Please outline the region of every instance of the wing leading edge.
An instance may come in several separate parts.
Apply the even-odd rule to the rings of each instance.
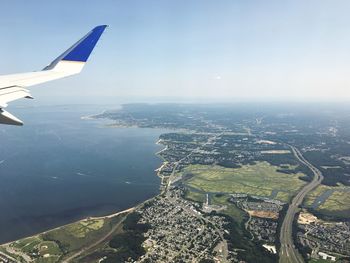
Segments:
[[[0,77],[0,123],[14,125],[23,125],[23,122],[3,109],[7,106],[9,102],[22,98],[32,98],[29,91],[26,87],[32,86],[38,84],[57,79],[62,78],[80,73],[101,36],[107,26],[108,25],[102,25],[94,28],[82,38],[67,50],[59,56],[41,71],[18,74],[4,75]]]

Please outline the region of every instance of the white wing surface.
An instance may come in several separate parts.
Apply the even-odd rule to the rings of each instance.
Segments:
[[[80,73],[96,44],[107,26],[103,25],[96,27],[92,30],[76,43],[53,61],[41,71],[17,74],[5,75],[0,76],[0,124],[23,125],[23,122],[8,112],[3,109],[7,106],[9,102],[22,98],[32,98],[27,87],[53,80],[69,76]]]

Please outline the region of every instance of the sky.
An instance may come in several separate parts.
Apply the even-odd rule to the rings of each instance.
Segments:
[[[302,100],[350,100],[350,1],[296,0],[291,1],[229,0],[146,0],[122,0],[84,1],[80,0],[40,1],[1,0],[0,30],[1,34],[0,53],[0,74],[19,73],[41,69],[96,25],[105,24],[109,25],[81,74],[65,79],[39,85],[31,88],[33,97],[47,103],[102,103],[148,101],[199,101]]]

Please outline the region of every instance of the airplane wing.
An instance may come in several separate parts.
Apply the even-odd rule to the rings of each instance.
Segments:
[[[18,74],[4,75],[0,76],[0,124],[23,125],[23,122],[8,112],[3,109],[7,106],[9,102],[22,98],[32,98],[27,87],[53,80],[69,76],[80,73],[96,44],[107,26],[105,24],[94,28],[87,34],[62,54],[53,61],[41,71]]]

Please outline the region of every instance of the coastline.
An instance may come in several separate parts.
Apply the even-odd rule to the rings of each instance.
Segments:
[[[6,246],[18,240],[35,237],[39,235],[45,234],[51,231],[58,230],[61,228],[80,222],[87,220],[102,219],[111,218],[122,214],[131,212],[137,208],[137,206],[141,205],[144,202],[148,201],[150,199],[147,199],[141,203],[134,206],[130,208],[107,215],[98,217],[85,217],[79,220],[66,224],[53,228],[49,229],[45,231],[41,232],[28,236],[18,239],[14,240],[4,243],[0,244],[0,246]]]
[[[128,213],[133,211],[135,210],[137,206],[141,205],[141,204],[146,201],[143,201],[143,202],[132,207],[118,212],[115,212],[115,213],[104,216],[96,217],[88,217],[78,221],[76,222],[82,221],[88,219],[102,219],[111,218],[119,215],[124,213]]]
[[[119,215],[124,214],[128,214],[136,209],[137,207],[161,194],[161,192],[154,196],[123,210],[114,212],[103,216],[92,216],[84,217],[78,220],[65,224],[40,232],[27,236],[4,243],[0,243],[0,246],[6,246],[12,243],[22,239],[30,238],[45,234],[51,231],[58,230],[64,227],[80,222],[87,220],[112,218]],[[160,174],[161,169],[165,166],[167,162],[158,154],[168,149],[168,146],[165,146],[164,148],[154,154],[163,162],[158,168],[154,170],[156,176],[158,176],[161,180],[159,187],[161,189],[163,182],[163,178]],[[142,128],[142,127],[130,125],[129,126],[115,125],[116,126],[111,125],[111,126],[107,125],[106,128]],[[81,119],[86,120],[93,120],[98,118],[94,118],[95,115],[86,116],[82,116]],[[158,139],[158,141],[154,143],[161,146],[162,139]]]

